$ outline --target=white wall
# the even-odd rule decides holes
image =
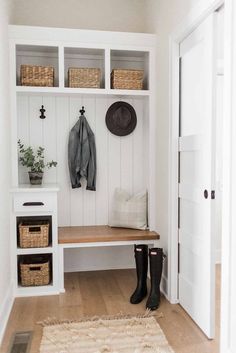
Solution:
[[[14,5],[14,9],[11,21],[12,24],[44,26],[57,27],[76,28],[87,29],[106,30],[130,32],[146,32],[145,13],[146,0],[59,0],[13,0]]]
[[[10,146],[9,142],[10,126],[8,88],[8,83],[9,79],[8,74],[8,44],[7,40],[8,12],[8,0],[0,0],[0,78],[0,140],[1,144],[0,151],[0,159],[1,163],[0,172],[0,270],[1,268],[0,277],[0,342],[1,340],[6,322],[5,321],[8,317],[9,310],[11,306],[11,300],[12,296],[11,289],[10,258],[9,219],[9,193],[10,171]]]

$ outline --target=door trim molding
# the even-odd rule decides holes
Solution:
[[[225,28],[224,59],[225,63],[224,88],[224,105],[223,128],[223,182],[222,205],[222,270],[221,293],[221,352],[231,353],[236,351],[235,327],[236,325],[236,305],[235,301],[236,287],[236,282],[234,269],[236,265],[236,242],[235,238],[236,226],[235,209],[236,211],[236,162],[236,127],[235,123],[236,105],[235,97],[236,87],[236,65],[235,61],[236,55],[236,5],[235,0],[225,0]]]
[[[179,45],[184,39],[195,30],[197,26],[207,18],[210,14],[214,12],[224,4],[224,0],[201,0],[187,15],[184,20],[174,31],[169,38],[169,50],[170,80],[169,85],[170,89],[169,110],[169,128],[170,126],[169,135],[169,187],[168,210],[169,210],[168,235],[168,295],[170,302],[174,304],[179,302],[178,297],[178,168],[178,148],[179,126]]]

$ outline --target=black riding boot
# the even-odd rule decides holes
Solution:
[[[150,271],[151,281],[151,290],[146,304],[146,308],[151,310],[155,310],[159,307],[160,301],[160,285],[162,273],[163,263],[163,249],[161,248],[151,248],[153,249],[149,249]]]
[[[130,299],[131,304],[137,304],[141,302],[147,294],[147,282],[146,284],[147,279],[148,259],[148,246],[146,245],[136,245],[134,246],[135,258],[136,265],[137,279],[137,286],[135,290]]]

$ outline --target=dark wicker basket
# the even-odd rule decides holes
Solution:
[[[20,263],[20,273],[21,285],[24,286],[41,286],[48,285],[50,282],[50,259],[42,256],[32,256],[30,257],[24,258]]]
[[[21,248],[28,248],[47,247],[49,244],[49,223],[47,222],[37,222],[37,224],[24,222],[19,224],[19,244]]]

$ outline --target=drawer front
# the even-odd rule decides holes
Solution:
[[[54,195],[38,193],[31,193],[29,194],[23,194],[15,195],[14,198],[13,204],[14,212],[34,212],[49,211],[53,211],[55,207],[54,200]]]

